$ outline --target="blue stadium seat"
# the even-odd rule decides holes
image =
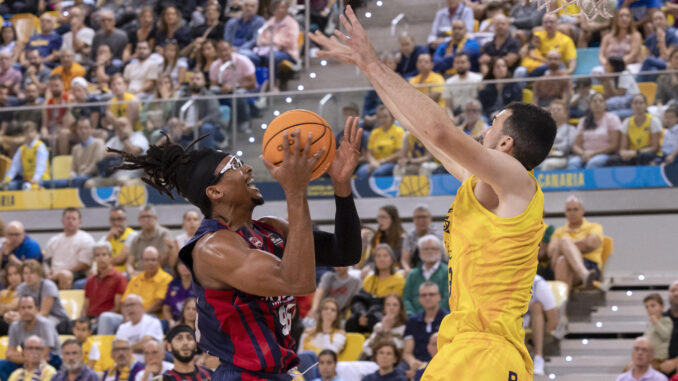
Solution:
[[[577,50],[577,61],[576,59],[577,66],[574,72],[575,75],[581,75],[588,74],[590,75],[593,68],[600,65],[598,56],[599,54],[599,48],[581,48]]]

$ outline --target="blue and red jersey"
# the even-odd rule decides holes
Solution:
[[[249,294],[236,289],[216,290],[202,287],[197,281],[194,274],[194,286],[197,297],[197,310],[196,335],[200,349],[221,359],[221,366],[214,372],[213,380],[288,380],[292,378],[286,373],[297,365],[299,361],[294,350],[295,342],[290,333],[296,307],[293,296],[263,297]],[[285,247],[285,241],[281,234],[270,226],[258,221],[252,221],[252,228],[243,227],[234,232],[239,235],[254,249],[262,250],[281,258]],[[192,272],[192,251],[195,244],[203,235],[229,228],[215,219],[204,219],[196,233],[180,251],[180,258]]]

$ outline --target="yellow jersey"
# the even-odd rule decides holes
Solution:
[[[129,235],[134,233],[134,229],[127,227],[121,236],[117,239],[113,238],[107,241],[111,244],[112,250],[112,259],[120,255],[127,239]],[[126,273],[126,266],[123,262],[123,264],[114,266],[115,269],[121,273]]]
[[[20,151],[21,162],[23,171],[22,178],[26,181],[32,180],[36,170],[37,164],[37,152],[40,146],[45,146],[43,142],[37,139],[37,142],[31,147],[25,144],[21,145],[19,149]],[[40,180],[48,180],[50,177],[49,160],[47,160],[45,170]]]
[[[383,279],[374,274],[370,274],[363,280],[363,289],[373,295],[379,298],[385,297],[392,293],[402,296],[405,283],[405,279],[401,273],[397,272]]]
[[[413,159],[420,158],[425,156],[427,152],[425,147],[413,134],[408,134],[406,142],[407,146],[407,157]]]
[[[596,223],[592,223],[583,218],[580,228],[572,229],[567,225],[557,228],[552,237],[553,240],[555,238],[560,239],[567,235],[574,241],[581,240],[592,234],[593,234],[599,237],[601,245],[593,251],[583,254],[583,257],[596,263],[599,269],[602,269],[602,256],[603,248],[602,243],[604,238],[602,225]]]
[[[139,114],[141,114],[142,108],[142,104],[132,93],[125,92],[121,100],[114,96],[110,101],[112,104],[109,105],[109,109],[113,114],[116,118],[123,117],[128,117],[128,109],[129,103],[133,101],[137,103],[139,108]],[[139,131],[143,130],[143,126],[139,120],[137,120],[133,127],[135,131]],[[124,102],[126,103],[114,104],[120,101]]]
[[[479,179],[475,176],[471,176],[463,182],[447,215],[444,225],[444,241],[449,257],[449,300],[450,314],[443,319],[438,336],[439,351],[445,344],[452,342],[456,335],[464,333],[486,333],[502,337],[515,347],[525,362],[526,369],[532,373],[532,361],[524,343],[523,316],[528,310],[532,285],[537,269],[539,245],[546,227],[543,221],[544,196],[532,172],[529,172],[536,186],[535,194],[523,213],[515,217],[505,218],[499,217],[486,209],[475,197],[474,189]]]
[[[370,134],[368,142],[368,148],[376,160],[382,159],[392,155],[400,150],[403,143],[404,129],[393,124],[387,131],[380,127],[373,130]]]
[[[419,87],[417,89],[428,96],[432,93],[439,93],[440,95],[438,102],[439,105],[444,108],[446,108],[445,101],[442,96],[444,89],[445,80],[443,76],[435,72],[431,72],[423,81],[420,74],[410,79],[409,83],[415,86],[418,85],[426,85],[437,84],[441,86],[425,86]]]
[[[653,116],[649,113],[646,113],[646,115],[644,123],[640,125],[637,125],[635,116],[631,116],[629,119],[628,131],[629,147],[630,150],[640,150],[650,145],[652,133],[651,128],[651,124]]]
[[[567,63],[569,60],[576,59],[577,57],[576,49],[573,41],[570,37],[560,32],[556,32],[553,38],[548,38],[545,30],[533,32],[534,34],[540,38],[541,44],[540,51],[545,58],[549,51],[556,49],[561,55],[563,62]]]

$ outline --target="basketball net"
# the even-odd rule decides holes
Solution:
[[[556,13],[564,9],[570,5],[575,5],[580,8],[582,14],[590,21],[594,20],[598,18],[609,19],[614,16],[614,8],[610,11],[609,4],[609,0],[560,0],[561,6],[553,10],[548,11],[553,0],[531,0],[538,2],[538,11],[546,10],[550,13]],[[578,16],[578,14],[570,16]]]

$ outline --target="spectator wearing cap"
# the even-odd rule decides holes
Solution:
[[[651,361],[654,355],[654,351],[649,339],[643,336],[642,336],[635,339],[632,352],[632,367],[628,372],[621,374],[616,378],[616,381],[634,381],[638,380],[649,381],[668,381],[667,377],[658,371],[654,370],[651,365]]]
[[[492,17],[492,25],[494,29],[494,34],[492,40],[484,44],[481,49],[481,55],[479,58],[479,71],[483,74],[487,74],[492,59],[498,57],[505,59],[509,68],[513,68],[518,63],[519,59],[520,42],[511,36],[509,19],[503,14],[499,14]]]
[[[115,27],[115,16],[113,12],[109,10],[102,10],[97,13],[99,13],[99,20],[101,28],[94,36],[90,53],[92,61],[94,61],[100,45],[109,45],[112,57],[113,59],[122,60],[123,52],[128,41],[127,33]]]
[[[67,208],[63,211],[61,220],[64,231],[58,235],[51,237],[47,244],[45,252],[46,270],[46,277],[57,283],[61,289],[70,289],[74,281],[86,278],[92,263],[92,248],[95,242],[90,234],[80,229],[82,225],[82,215],[79,209],[73,208]]]
[[[258,0],[244,0],[242,3],[242,16],[239,18],[233,18],[229,19],[225,26],[223,40],[228,41],[231,45],[237,49],[239,53],[249,57],[253,55],[253,50],[256,44],[257,34],[258,30],[262,27],[266,20],[257,14],[257,10],[259,6]]]
[[[26,53],[32,50],[37,50],[42,58],[42,62],[48,66],[55,67],[54,63],[58,58],[58,53],[61,48],[62,42],[62,37],[54,31],[55,23],[54,17],[48,13],[43,13],[40,17],[40,22],[41,32],[31,36],[26,44],[25,49]]]
[[[136,361],[132,353],[131,347],[127,339],[115,338],[112,343],[111,356],[115,362],[113,366],[105,370],[104,371],[101,379],[105,381],[123,381],[134,380],[136,374],[144,368],[144,364]]]
[[[85,68],[77,62],[74,61],[75,56],[73,50],[63,50],[58,53],[61,65],[53,69],[51,74],[60,76],[63,83],[64,91],[68,92],[71,88],[71,82],[74,78],[85,76],[86,72]]]
[[[94,30],[86,26],[84,21],[87,12],[77,5],[68,9],[70,30],[64,34],[61,49],[63,51],[72,51],[74,54],[74,60],[83,65],[89,62],[90,50],[93,40],[95,34]]]
[[[38,243],[25,233],[24,225],[19,221],[10,221],[5,228],[5,239],[0,247],[0,252],[2,255],[1,269],[5,270],[6,265],[10,262],[21,265],[24,261],[32,259],[42,263],[42,251]]]
[[[107,312],[102,314],[99,320],[99,334],[111,334],[115,331],[116,339],[126,339],[130,344],[136,360],[143,362],[143,355],[144,345],[151,340],[162,341],[163,333],[160,321],[156,318],[145,313],[142,299],[139,295],[129,294],[123,299],[122,308],[125,322],[121,324],[123,317],[113,313]]]
[[[478,58],[480,54],[480,48],[478,42],[470,36],[464,22],[460,20],[456,20],[452,22],[452,37],[449,41],[439,44],[433,56],[434,67],[434,71],[448,77],[455,74],[454,61],[456,54],[463,52],[467,54],[470,62],[470,70],[478,72]]]
[[[414,36],[404,33],[398,37],[399,49],[395,57],[396,66],[395,71],[400,74],[403,78],[408,79],[418,74],[417,63],[419,55],[424,54],[428,54],[428,47],[415,44]]]
[[[466,1],[460,0],[447,0],[447,6],[437,11],[428,38],[429,47],[433,50],[448,39],[449,33],[452,29],[452,23],[457,20],[461,20],[464,24],[467,31],[473,31],[475,23],[473,9],[467,5]]]
[[[11,190],[29,189],[43,185],[43,182],[49,179],[49,163],[48,159],[49,155],[45,144],[39,139],[37,126],[32,121],[27,121],[22,124],[22,129],[24,137],[24,142],[15,153],[10,166],[5,175],[4,181],[0,183],[0,187],[6,186]]]
[[[85,381],[98,381],[99,379],[96,373],[88,366],[83,363],[83,351],[80,343],[75,339],[67,339],[62,345],[62,349],[63,363],[62,368],[52,379],[52,381],[68,381],[72,380]]]
[[[174,363],[173,369],[167,371],[163,373],[163,381],[209,381],[212,375],[211,371],[199,365],[196,365],[194,359],[197,353],[197,344],[194,329],[186,325],[180,324],[169,330],[165,338],[166,342],[166,350],[173,355]]]
[[[8,381],[23,381],[27,380],[44,381],[50,381],[56,373],[56,369],[47,363],[45,356],[45,343],[43,339],[36,335],[34,335],[27,338],[23,344],[23,367],[14,371],[10,376]]]
[[[111,249],[110,243],[106,241],[100,241],[93,246],[93,258],[97,268],[96,274],[90,275],[85,284],[85,298],[81,314],[82,317],[97,318],[104,312],[121,313],[121,300],[127,286],[127,279],[112,266]]]

